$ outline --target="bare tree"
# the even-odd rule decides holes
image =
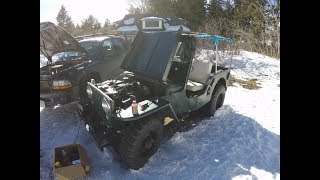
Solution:
[[[146,13],[147,13],[147,0],[127,0],[128,4],[130,5],[130,9],[135,10],[134,12],[138,12],[143,14]]]

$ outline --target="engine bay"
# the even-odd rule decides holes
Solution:
[[[145,80],[134,75],[133,73],[125,72],[115,79],[105,81],[101,83],[95,84],[97,88],[98,88],[103,92],[109,96],[115,103],[115,107],[125,109],[131,106],[132,100],[136,100],[138,102],[148,99],[152,97],[158,97],[162,95],[164,91],[160,83],[153,82],[149,82]]]

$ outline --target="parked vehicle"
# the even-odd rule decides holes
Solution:
[[[156,32],[145,32],[139,31],[132,44],[132,46],[120,67],[126,71],[116,78],[97,83],[93,78],[87,85],[87,93],[90,100],[86,105],[79,105],[78,112],[85,122],[87,129],[93,137],[99,149],[102,150],[104,146],[113,145],[118,152],[122,161],[131,169],[138,169],[144,166],[150,157],[157,152],[164,133],[182,123],[187,115],[195,111],[201,110],[209,116],[214,115],[215,111],[223,105],[228,83],[230,72],[230,68],[220,66],[211,60],[203,61],[194,59],[194,55],[196,51],[196,43],[197,39],[213,39],[217,46],[219,41],[230,40],[225,38],[212,35],[200,34],[190,34],[182,33],[182,28],[178,31]]]
[[[40,100],[45,101],[46,105],[63,104],[79,100],[82,102],[87,99],[85,91],[86,91],[87,82],[91,79],[95,79],[97,82],[115,77],[122,73],[120,66],[128,50],[128,46],[123,37],[112,35],[98,36],[100,37],[89,36],[79,41],[77,40],[64,29],[50,22],[40,23],[40,50],[47,59],[47,65],[40,68]],[[52,57],[57,56],[56,59]]]

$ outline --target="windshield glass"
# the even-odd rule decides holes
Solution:
[[[91,56],[95,56],[93,55],[97,54],[98,47],[99,43],[98,41],[84,41],[79,43],[88,51],[90,57]]]
[[[69,52],[65,52],[59,53],[55,55],[58,61],[61,60],[67,60],[75,58],[73,57],[77,57],[81,56],[81,53],[77,51],[67,51]]]
[[[52,61],[53,63],[57,61],[62,61],[77,60],[81,59],[81,53],[77,51],[66,51],[68,52],[63,52],[55,54],[52,58]]]
[[[54,63],[58,61],[64,61],[77,60],[81,60],[83,57],[80,52],[76,51],[68,51],[66,52],[61,52],[56,54],[52,56],[52,63]],[[47,65],[48,63],[48,61],[46,57],[41,53],[40,54],[40,68]]]

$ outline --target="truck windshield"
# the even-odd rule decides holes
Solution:
[[[84,41],[79,43],[88,51],[89,55],[90,56],[92,57],[96,55],[97,54],[99,42],[97,41]]]

